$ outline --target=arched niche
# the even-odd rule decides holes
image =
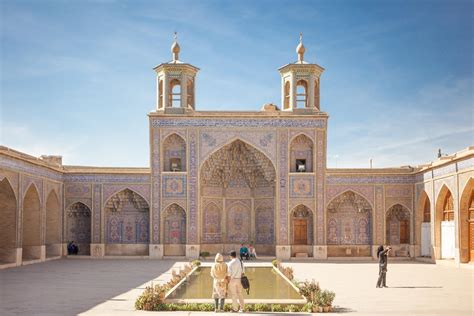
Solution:
[[[474,179],[471,178],[463,189],[460,201],[460,217],[459,221],[460,233],[460,259],[461,263],[474,262]]]
[[[40,209],[41,211],[40,197],[37,189],[35,185],[31,184],[26,192],[24,196],[23,203],[22,233],[22,257],[23,261],[41,259],[41,214]]]
[[[166,208],[163,212],[162,217],[162,238],[164,245],[164,256],[184,256],[186,249],[187,226],[186,213],[184,209],[177,204],[173,203]]]
[[[373,212],[371,204],[362,196],[352,191],[346,191],[335,198],[328,204],[326,216],[326,227],[328,250],[328,256],[333,256],[337,257],[342,256],[356,257],[359,256],[371,256],[372,234],[372,216]]]
[[[211,244],[217,244],[222,243],[222,212],[220,207],[214,202],[210,202],[205,205],[203,209],[203,222],[202,235],[201,239],[202,243]]]
[[[389,209],[386,214],[386,243],[391,245],[410,244],[410,213],[408,209],[400,204],[396,204]]]
[[[61,255],[61,233],[62,221],[60,215],[60,203],[57,194],[53,189],[49,194],[46,200],[46,230],[45,239],[46,253],[46,257],[53,257]]]
[[[175,172],[186,171],[186,144],[183,138],[178,135],[174,133],[165,138],[163,145],[163,171]]]
[[[300,134],[293,139],[290,144],[290,172],[313,172],[313,152],[314,148],[313,141],[307,136],[303,134]]]
[[[105,204],[105,221],[106,229],[105,242],[106,244],[105,255],[148,255],[149,233],[149,205],[142,196],[129,189],[124,189],[111,197]]]
[[[66,211],[66,238],[65,242],[68,243],[72,241],[78,246],[79,250],[78,255],[90,255],[91,231],[91,212],[90,208],[86,205],[80,202],[76,202],[69,206]]]
[[[290,82],[288,81],[286,81],[284,85],[284,107],[283,105],[284,110],[289,109],[290,107]]]
[[[292,245],[291,250],[291,256],[300,256],[300,254],[307,256],[313,256],[313,251],[312,247],[314,238],[314,218],[312,210],[306,206],[302,204],[300,204],[293,209],[290,214],[290,241]]]
[[[12,187],[6,176],[0,183],[0,259],[0,264],[12,263],[16,263],[16,231],[17,223],[16,219],[17,215],[17,201]]]

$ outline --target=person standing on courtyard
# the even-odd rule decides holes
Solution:
[[[241,283],[241,279],[243,272],[244,274],[244,269],[242,261],[237,258],[236,251],[230,252],[231,260],[228,264],[229,292],[232,299],[232,312],[244,312],[244,307],[243,288]]]
[[[215,301],[215,312],[224,311],[225,298],[227,294],[227,284],[228,266],[224,262],[223,256],[219,253],[217,253],[215,258],[215,262],[211,269],[210,273],[213,280],[213,289],[212,296]]]
[[[388,252],[392,249],[389,245],[384,249],[384,245],[380,245],[377,250],[377,255],[379,262],[379,276],[377,282],[376,288],[387,287],[386,284],[386,276],[388,260]]]

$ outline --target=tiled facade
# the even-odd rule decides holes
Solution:
[[[439,214],[445,197],[451,195],[454,201],[455,260],[465,262],[468,250],[465,229],[461,220],[472,196],[474,171],[474,149],[470,148],[425,166],[414,168],[360,169],[327,169],[326,164],[328,115],[320,110],[319,83],[323,68],[305,62],[290,64],[280,68],[282,79],[282,110],[270,104],[255,112],[196,112],[194,94],[195,66],[175,61],[157,66],[157,110],[149,114],[150,168],[101,168],[64,166],[53,157],[36,158],[4,147],[0,147],[0,192],[2,199],[2,216],[9,219],[1,224],[0,264],[4,267],[25,264],[65,255],[65,244],[74,238],[84,254],[96,257],[111,256],[147,256],[154,258],[179,255],[194,258],[202,251],[216,252],[233,250],[241,243],[255,243],[257,252],[285,259],[302,253],[320,259],[331,257],[374,257],[377,246],[384,243],[393,243],[395,256],[417,257],[423,255],[421,229],[425,204],[430,206],[429,258],[442,259]],[[166,98],[170,80],[175,83],[187,80],[187,88],[181,87],[181,107],[170,107]],[[303,108],[299,107],[294,91],[302,79],[312,83]],[[26,245],[28,226],[35,225],[40,237],[36,243]],[[47,223],[57,223],[60,234],[58,241],[52,243]],[[26,220],[38,215],[37,223]]]

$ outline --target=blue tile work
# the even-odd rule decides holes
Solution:
[[[436,177],[442,176],[451,173],[455,173],[456,171],[456,165],[457,164],[453,163],[446,166],[439,168],[433,170],[433,176]]]
[[[152,127],[181,127],[185,126],[190,127],[220,127],[224,128],[231,127],[255,127],[259,128],[264,127],[298,127],[321,128],[326,128],[326,119],[251,119],[213,119],[215,118],[205,119],[201,118],[197,119],[156,118],[153,118],[151,123]]]
[[[39,166],[15,159],[0,155],[0,168],[18,172],[21,172],[33,174],[37,176],[41,176],[55,180],[59,181],[63,181],[63,176],[61,172],[53,171],[44,167]]]
[[[163,197],[168,198],[186,198],[187,186],[186,187],[187,182],[186,175],[163,175],[162,180],[162,193]]]
[[[64,179],[65,183],[78,182],[108,183],[150,183],[150,174],[135,174],[137,175],[131,174],[127,175],[111,174],[65,174]]]
[[[379,175],[357,176],[344,176],[328,175],[326,178],[328,184],[411,184],[415,182],[415,175],[392,175],[394,176],[386,175]]]

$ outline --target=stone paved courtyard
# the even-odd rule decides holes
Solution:
[[[134,311],[133,304],[145,284],[153,280],[166,279],[166,272],[172,267],[182,263],[170,260],[130,260],[110,259],[105,260],[79,259],[63,259],[0,271],[0,315],[142,315],[151,313]],[[389,263],[388,284],[391,288],[381,289],[375,288],[378,267],[376,263],[351,263],[341,262],[331,263],[289,262],[295,271],[295,278],[300,280],[313,278],[319,281],[321,286],[336,292],[335,306],[339,306],[339,314],[361,315],[473,315],[473,268],[469,266],[458,269],[451,265],[441,264],[436,265],[413,262],[403,262]],[[214,313],[194,313],[176,312],[172,315],[209,314]]]

